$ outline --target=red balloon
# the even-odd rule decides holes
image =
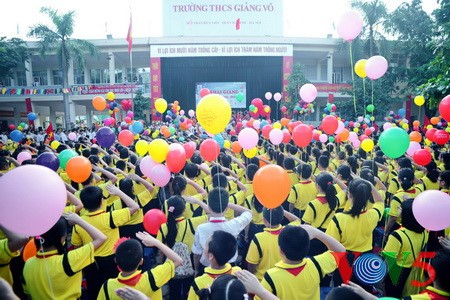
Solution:
[[[125,117],[124,120],[127,124],[130,124],[132,120],[130,117]]]
[[[363,134],[363,135],[360,136],[359,139],[361,142],[366,139],[368,139],[368,136]]]
[[[287,111],[287,107],[286,106],[282,106],[281,108],[281,112],[285,113]]]
[[[430,152],[424,149],[419,149],[414,153],[413,158],[414,162],[418,164],[419,165],[424,166],[430,163],[432,159],[432,156]]]
[[[263,108],[263,101],[259,98],[254,98],[251,102],[251,104],[258,108],[259,111],[261,109],[262,112]]]
[[[180,148],[172,149],[168,152],[166,159],[166,165],[169,170],[173,173],[178,173],[182,170],[186,163],[186,154],[184,148],[180,144]]]
[[[291,138],[291,136],[288,130],[286,129],[284,129],[283,132],[283,137],[282,142],[286,144],[290,142]]]
[[[434,133],[433,137],[433,141],[437,144],[440,145],[444,145],[448,142],[449,138],[449,134],[444,130],[438,130]]]
[[[205,160],[210,162],[218,158],[220,151],[220,147],[218,143],[215,140],[211,139],[205,139],[200,145],[200,153],[201,155]]]
[[[269,139],[269,134],[272,129],[272,126],[268,124],[266,125],[262,128],[262,135],[267,139]]]
[[[343,141],[342,140],[340,136],[338,135],[336,135],[335,138],[335,142],[339,144]]]
[[[157,235],[161,225],[167,222],[167,218],[163,211],[162,211],[158,209],[151,209],[146,213],[144,217],[143,222],[144,227],[147,232],[153,235]]]
[[[443,119],[447,121],[448,122],[450,122],[450,95],[448,95],[442,99],[439,105],[439,112]]]
[[[312,131],[310,127],[304,124],[300,124],[294,128],[292,135],[293,140],[296,145],[302,148],[308,146],[311,141],[313,136]]]
[[[118,135],[118,139],[119,141],[122,145],[127,147],[134,143],[134,136],[132,132],[128,130],[122,130]]]
[[[433,141],[434,141],[434,135],[437,130],[436,128],[432,128],[428,130],[427,131],[425,135],[428,140]]]
[[[205,88],[202,88],[200,91],[200,97],[202,98],[211,93],[209,89]]]
[[[321,124],[325,133],[329,135],[334,134],[337,129],[339,124],[337,118],[333,117],[335,116],[327,116],[323,119]]]
[[[372,134],[372,130],[370,128],[366,128],[364,132],[366,136],[370,136]],[[364,125],[366,125],[365,123]]]
[[[15,130],[15,128],[16,128],[14,124],[11,124],[7,127],[11,130]]]
[[[193,156],[195,149],[192,145],[191,143],[185,143],[187,144],[183,144],[183,147],[185,151],[186,159],[190,159]]]
[[[316,133],[313,134],[313,138],[315,141],[319,141],[320,134],[316,132]]]

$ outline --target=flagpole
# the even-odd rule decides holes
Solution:
[[[129,53],[130,64],[131,80],[132,86],[134,86],[133,75],[133,67],[132,52],[132,48],[131,51]],[[130,90],[130,94],[132,102],[132,108],[131,108],[134,113],[134,108],[133,91],[133,87],[131,87]]]

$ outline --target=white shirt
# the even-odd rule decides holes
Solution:
[[[55,133],[54,136],[55,140],[59,142],[61,142],[61,137],[60,133]]]
[[[68,141],[67,135],[63,132],[60,133],[61,140],[64,144],[65,143]]]
[[[6,145],[7,140],[7,136],[4,134],[0,134],[0,139],[4,145],[5,143]]]
[[[215,231],[220,230],[227,232],[231,234],[235,237],[252,221],[252,213],[247,211],[239,216],[228,221],[223,217],[210,217],[209,222],[199,225],[195,233],[194,243],[192,249],[192,253],[199,255],[201,255],[200,263],[205,266],[209,266],[210,264],[208,260],[204,255],[204,251],[207,241],[212,235]],[[233,258],[228,262],[235,262],[237,258],[237,250]]]
[[[44,142],[45,136],[44,134],[40,133],[39,133],[36,138],[36,142]]]

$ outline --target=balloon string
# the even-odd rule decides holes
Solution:
[[[373,106],[374,96],[374,80],[371,80],[371,102]]]
[[[350,59],[351,65],[352,83],[353,94],[354,106],[355,116],[357,115],[356,104],[355,84],[354,71],[353,59],[352,50],[352,42],[349,42],[349,47]]]
[[[364,115],[366,115],[366,101],[365,103],[366,95],[365,80],[365,78],[363,78],[363,95],[364,111]],[[372,101],[373,103],[373,98]]]
[[[47,264],[44,250],[43,246],[44,240],[42,237],[39,237],[40,249],[42,252],[43,259],[46,272],[46,274],[48,281],[50,289],[51,295],[52,295],[52,299],[55,299],[54,293],[51,281]]]

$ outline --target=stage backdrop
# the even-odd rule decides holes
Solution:
[[[218,94],[222,95],[225,99],[227,99],[230,104],[231,108],[246,108],[246,82],[203,82],[199,83],[196,83],[196,106],[201,99],[200,93],[202,89],[208,89],[211,93]],[[237,97],[237,94],[242,94],[242,98]]]

